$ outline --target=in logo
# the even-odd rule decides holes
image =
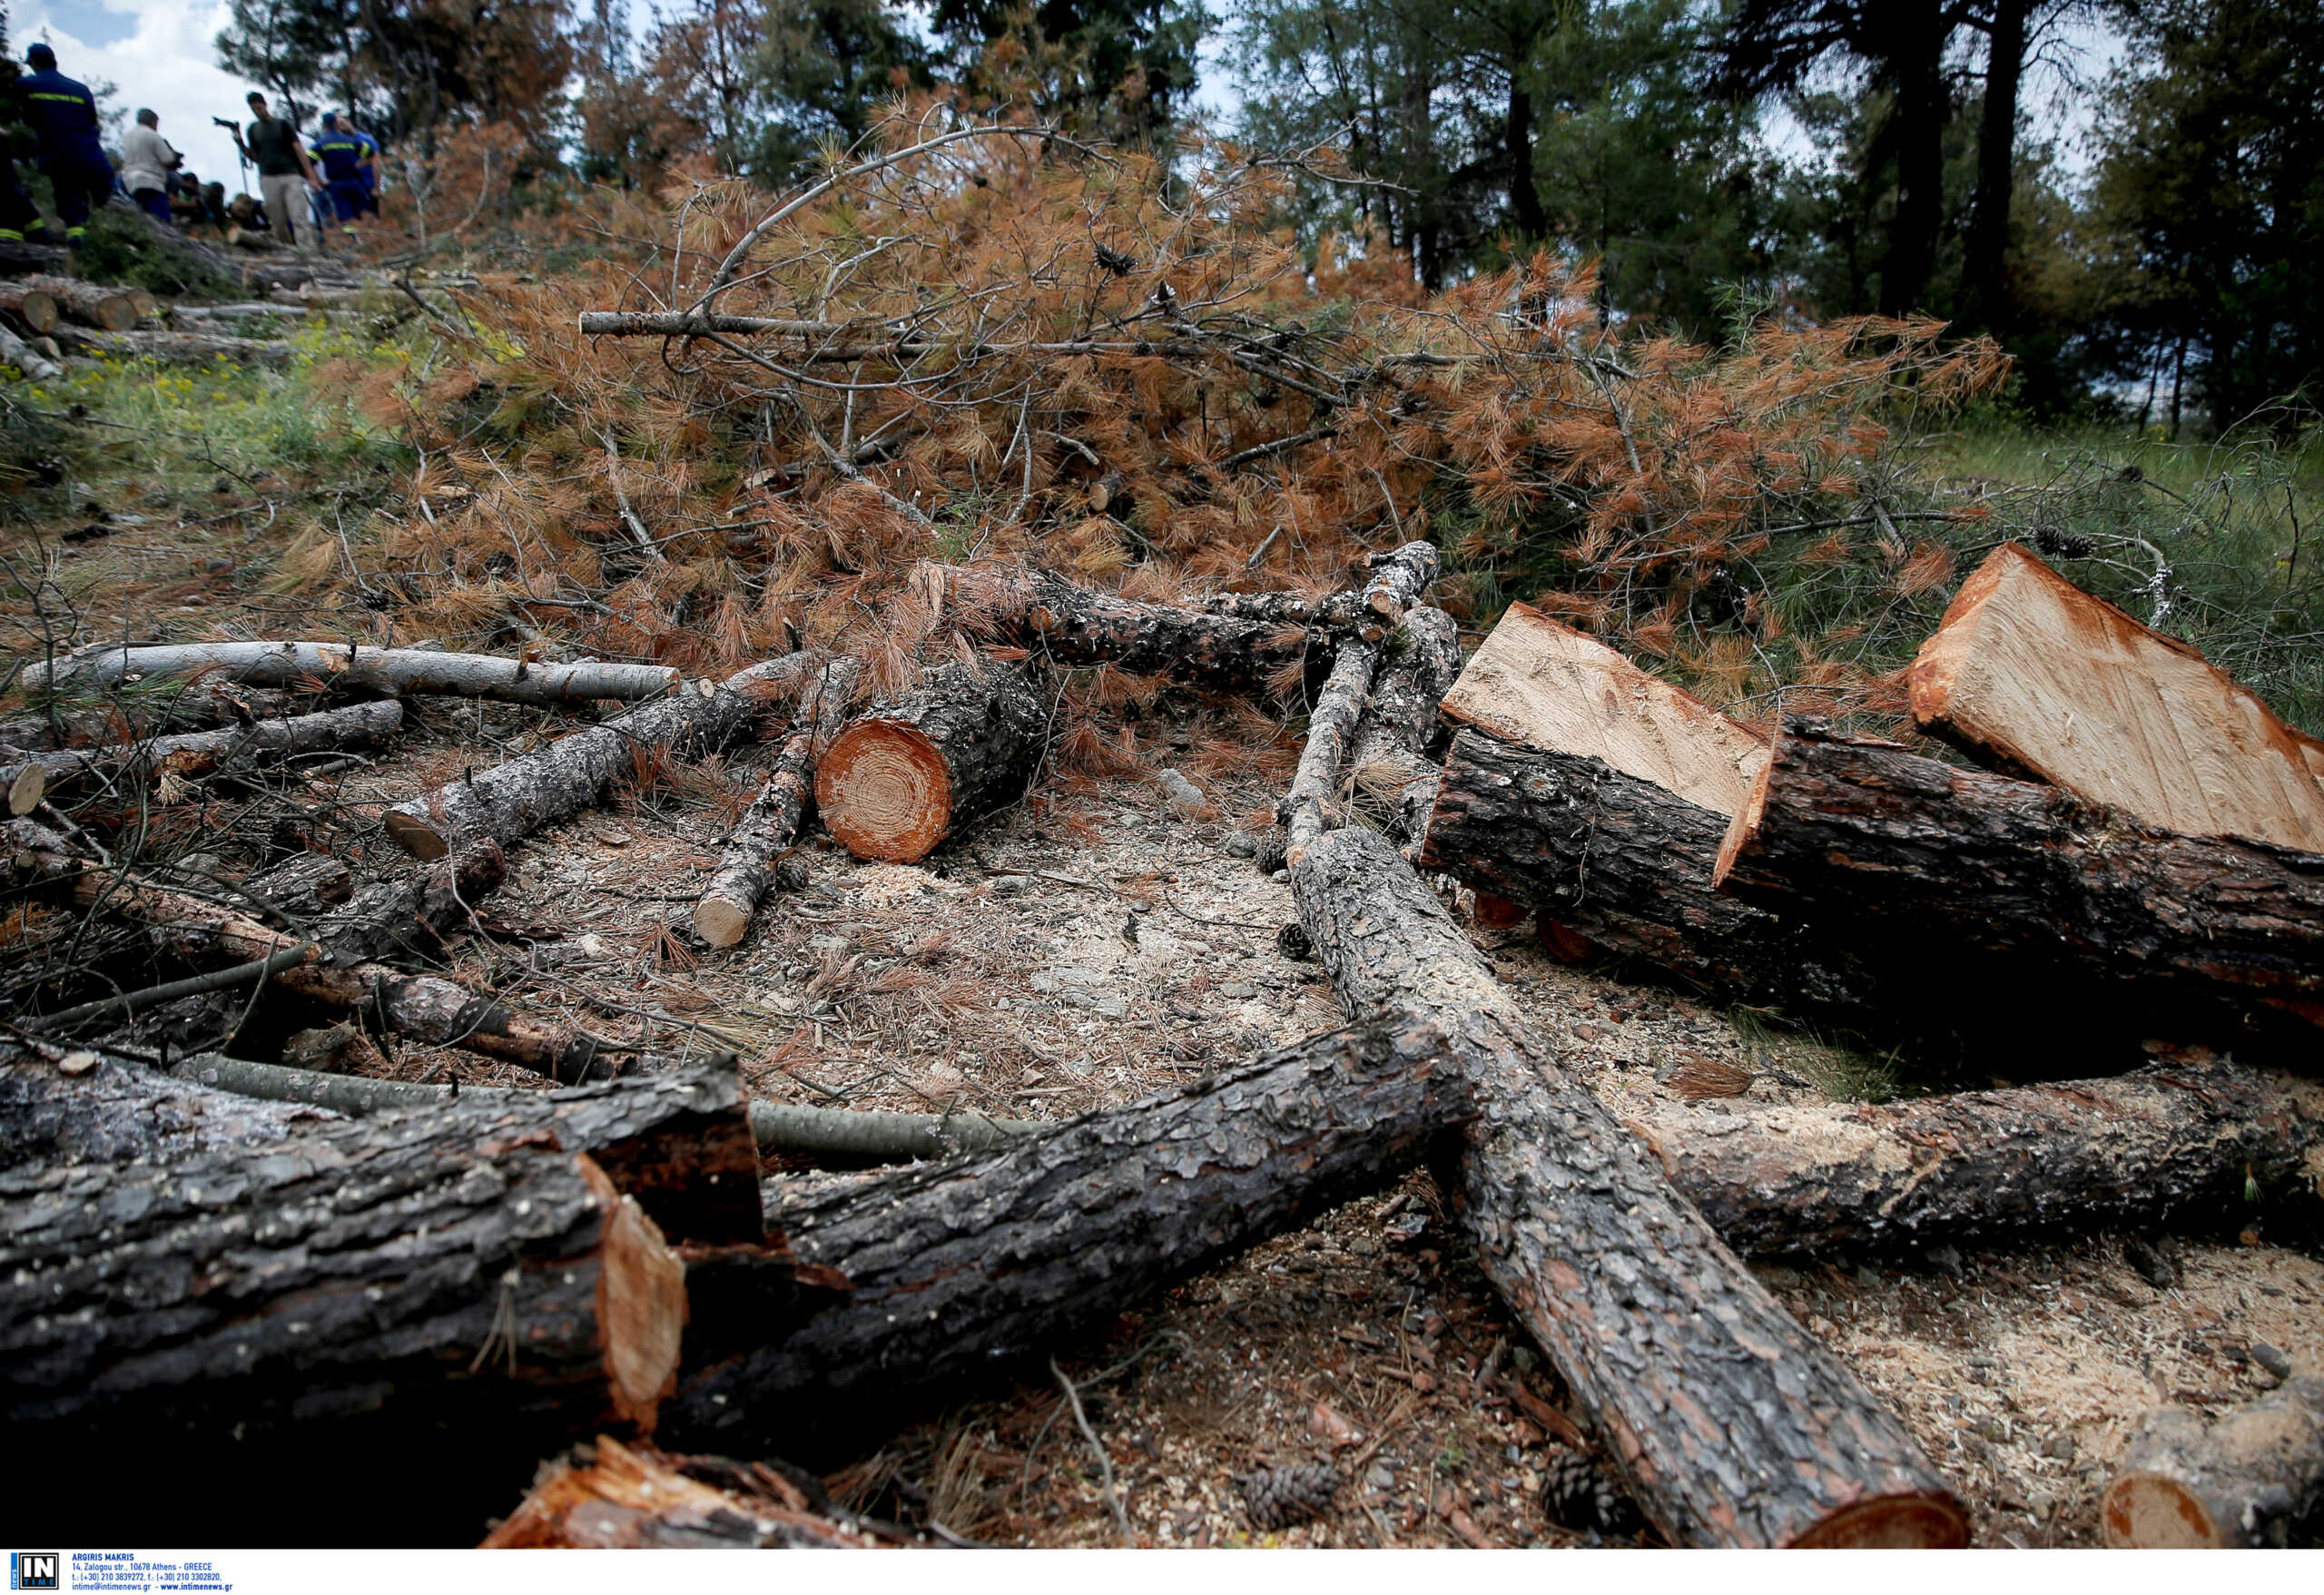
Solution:
[[[10,1553],[10,1589],[14,1590],[59,1590],[61,1587],[59,1573],[61,1558],[58,1552],[19,1552]]]

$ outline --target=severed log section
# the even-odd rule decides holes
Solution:
[[[1738,815],[1723,846],[1718,879],[1725,889],[1752,901],[1824,913],[1935,959],[1971,957],[1984,980],[2034,993],[2061,980],[2103,999],[2123,1019],[2202,1027],[2233,1022],[2258,1002],[2324,1025],[2324,855],[2240,838],[2175,835],[2045,785],[1947,765],[1885,742],[1840,736],[1815,716],[1788,720],[1752,803]]]
[[[118,1164],[140,1160],[162,1165],[199,1155],[247,1155],[335,1117],[306,1104],[262,1100],[209,1088],[104,1055],[31,1039],[0,1042],[0,1170],[62,1167],[83,1163]],[[72,1074],[61,1066],[73,1059]]]
[[[38,348],[4,323],[0,323],[0,361],[15,365],[24,376],[34,380],[53,380],[61,379],[67,374],[63,365],[46,357]]]
[[[1377,645],[1348,640],[1336,650],[1332,668],[1311,712],[1300,762],[1277,819],[1286,829],[1286,860],[1294,862],[1304,849],[1344,818],[1337,801],[1340,773],[1367,699],[1379,658]]]
[[[1441,572],[1441,561],[1435,547],[1426,541],[1414,541],[1370,556],[1371,576],[1362,593],[1362,606],[1368,617],[1358,624],[1358,635],[1366,641],[1381,642],[1402,623],[1407,611],[1416,606]]]
[[[2324,1373],[2298,1373],[2282,1386],[2209,1423],[2184,1408],[2170,1406],[2151,1410],[2136,1431],[2101,1504],[2102,1525],[2109,1547],[2165,1549],[2285,1547],[2324,1505]]]
[[[531,1490],[520,1506],[480,1541],[479,1549],[686,1550],[698,1549],[873,1549],[880,1542],[868,1533],[820,1510],[795,1482],[764,1464],[663,1453],[647,1445],[627,1446],[606,1435],[559,1464]]]
[[[1416,862],[1537,911],[1620,959],[1650,963],[1718,999],[1795,1009],[1804,1004],[1852,1023],[1877,1009],[1877,982],[1842,938],[1823,938],[1803,922],[1715,890],[1711,882],[1728,819],[1592,755],[1520,746],[1481,730],[1462,728],[1451,742]]]
[[[1429,756],[1439,724],[1441,702],[1461,673],[1462,660],[1457,625],[1443,611],[1425,606],[1409,610],[1386,651],[1347,757],[1348,781],[1356,806],[1377,815],[1386,834],[1409,852],[1424,836],[1442,772]]]
[[[1077,666],[1108,664],[1131,674],[1164,676],[1193,686],[1230,693],[1258,694],[1268,690],[1278,672],[1305,665],[1307,648],[1306,631],[1290,626],[1136,602],[1085,588],[1053,575],[1015,567],[959,567],[924,562],[914,571],[913,586],[934,613],[954,615],[971,634],[1023,646],[1059,664]]]
[[[1384,838],[1350,828],[1315,842],[1291,869],[1300,915],[1343,1001],[1353,1012],[1395,1008],[1445,1031],[1476,1102],[1458,1177],[1462,1212],[1487,1276],[1560,1369],[1647,1514],[1674,1544],[1704,1546],[1957,1545],[1966,1542],[1967,1516],[1914,1440],[1837,1360],[1791,1319],[1661,1173],[1647,1148],[1560,1068],[1441,903]]]
[[[228,724],[251,724],[261,719],[286,719],[300,706],[290,694],[271,690],[237,686],[212,679],[186,683],[175,690],[123,694],[95,707],[69,707],[61,704],[0,722],[0,748],[34,754],[55,749],[107,745]]]
[[[424,860],[438,859],[463,840],[483,836],[506,844],[599,802],[618,779],[645,779],[662,756],[693,757],[714,751],[743,733],[761,712],[788,698],[813,663],[805,654],[792,654],[746,668],[716,685],[701,681],[489,770],[474,773],[383,812],[381,818],[389,836],[409,853]]]
[[[61,317],[61,309],[54,297],[42,289],[17,282],[0,282],[0,310],[24,331],[35,336],[48,335],[55,330]]]
[[[60,328],[55,336],[64,353],[108,355],[163,365],[185,365],[211,368],[221,360],[236,365],[277,369],[287,369],[297,359],[298,347],[289,340],[256,339],[222,333],[162,330],[85,330]]]
[[[728,835],[719,869],[697,903],[692,919],[698,937],[713,948],[731,947],[741,940],[773,884],[773,861],[793,846],[812,794],[813,770],[842,724],[859,672],[855,660],[842,658],[826,665],[803,697],[793,732],[783,746],[774,769],[762,791]]]
[[[814,797],[824,825],[856,858],[909,863],[923,858],[957,828],[1022,796],[1046,750],[1049,715],[1019,669],[1005,664],[945,664],[927,671],[920,686],[898,699],[872,705],[852,719],[815,763]]]
[[[247,642],[100,647],[84,650],[47,666],[33,665],[24,674],[28,690],[46,685],[109,688],[129,682],[203,674],[247,685],[278,688],[313,688],[396,696],[428,694],[481,697],[538,706],[602,700],[640,701],[664,696],[678,687],[681,674],[669,666],[598,662],[545,664],[487,655],[399,649],[366,649],[353,645],[315,642]]]
[[[1526,747],[1598,757],[1620,773],[1653,783],[1701,808],[1729,817],[1741,805],[1765,757],[1764,739],[1633,665],[1618,652],[1521,604],[1513,604],[1465,667],[1442,705],[1445,717]]]
[[[1921,728],[2011,773],[2030,773],[2094,803],[2112,806],[2147,825],[2192,835],[2231,835],[2324,853],[2324,766],[2316,743],[2290,729],[2259,698],[2183,643],[2152,631],[2114,606],[2083,592],[2021,546],[2004,543],[1965,583],[1907,674],[1913,713]]]
[[[2224,1212],[2243,1202],[2247,1178],[2268,1187],[2324,1181],[2324,1086],[2296,1077],[2210,1060],[2160,1064],[2123,1076],[1945,1095],[1893,1103],[1695,1110],[1629,1127],[1646,1139],[1671,1180],[1736,1252],[1757,1255],[1878,1252],[1974,1237],[2166,1220],[2180,1214]]]
[[[141,316],[137,300],[131,290],[100,285],[54,274],[35,274],[18,279],[15,286],[22,291],[44,293],[64,318],[78,324],[116,332],[134,329]]]
[[[402,724],[402,704],[392,700],[353,704],[316,714],[160,737],[111,746],[52,750],[0,766],[0,788],[36,768],[53,791],[92,774],[119,778],[147,773],[182,780],[261,761],[300,753],[375,745],[391,736]]]
[[[66,837],[32,819],[18,817],[0,822],[0,838],[5,838],[5,845],[0,845],[0,884],[13,891],[72,881],[90,866]]]
[[[861,1429],[866,1410],[943,1394],[1005,1372],[1045,1344],[1102,1324],[1151,1290],[1205,1268],[1410,1168],[1468,1107],[1438,1034],[1420,1023],[1369,1021],[1267,1055],[1250,1068],[1055,1129],[1002,1153],[912,1170],[824,1196],[777,1202],[770,1214],[803,1262],[840,1270],[853,1285],[848,1299],[782,1341],[689,1373],[665,1414],[665,1435],[707,1450],[791,1445],[817,1431]]]

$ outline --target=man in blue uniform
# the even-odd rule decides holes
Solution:
[[[380,146],[375,138],[357,125],[352,113],[341,115],[340,126],[362,143],[367,152],[367,159],[360,168],[363,192],[358,213],[377,216],[380,213],[379,202]]]
[[[352,229],[363,208],[363,170],[371,158],[361,137],[340,126],[336,113],[323,113],[320,131],[309,146],[309,153],[321,169],[335,219],[340,226]]]
[[[35,43],[26,53],[26,64],[34,69],[20,80],[19,93],[25,119],[38,138],[38,163],[51,180],[58,213],[65,227],[68,243],[84,238],[92,207],[103,204],[113,186],[114,175],[101,146],[94,95],[85,85],[59,73],[54,51],[44,43]]]
[[[47,241],[46,225],[20,182],[15,171],[15,157],[20,152],[29,157],[33,153],[32,134],[25,128],[21,90],[21,70],[16,61],[0,55],[0,241]]]

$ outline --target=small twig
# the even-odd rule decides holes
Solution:
[[[1049,1360],[1049,1367],[1064,1391],[1078,1426],[1097,1458],[1104,1497],[1117,1525],[1125,1547],[1136,1549],[1136,1541],[1125,1511],[1117,1492],[1110,1458],[1088,1421],[1077,1387],[1052,1356]]]
[[[654,563],[666,563],[665,557],[634,510],[623,487],[621,478],[621,461],[614,437],[610,430],[601,430],[600,437],[607,456],[607,476],[619,509],[621,518],[643,554]]]

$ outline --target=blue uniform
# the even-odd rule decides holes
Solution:
[[[342,223],[351,222],[362,211],[363,189],[360,163],[366,155],[365,142],[360,135],[336,128],[320,133],[308,147],[322,172],[337,220]]]
[[[380,146],[370,135],[357,129],[353,135],[361,141],[372,162],[359,169],[363,198],[359,209],[362,212],[376,215],[379,212],[377,195],[378,179],[377,161],[380,152]]]
[[[57,209],[71,238],[84,232],[92,207],[102,204],[114,184],[114,175],[101,145],[94,95],[84,84],[68,78],[53,67],[29,73],[19,80],[18,95],[27,123],[38,136],[38,164],[52,181]]]

